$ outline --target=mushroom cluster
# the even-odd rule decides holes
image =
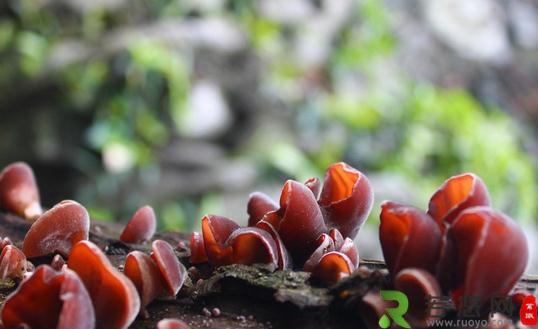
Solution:
[[[406,293],[410,301],[410,311],[407,315],[415,327],[424,327],[432,314],[427,314],[424,301],[427,296],[451,295],[456,307],[462,308],[462,296],[478,296],[483,307],[493,296],[505,296],[510,292],[523,273],[528,260],[528,248],[525,236],[520,227],[510,218],[504,214],[491,208],[489,195],[486,186],[478,176],[469,173],[449,178],[433,195],[429,203],[427,212],[413,207],[392,202],[383,202],[379,234],[384,257],[395,288]]]
[[[15,247],[9,238],[0,239],[0,280],[8,278],[21,281],[16,290],[9,295],[1,309],[2,328],[9,329],[25,328],[38,329],[125,329],[134,321],[142,306],[146,306],[154,298],[161,295],[176,296],[186,277],[185,267],[179,261],[171,245],[163,240],[153,240],[151,256],[135,250],[127,256],[124,273],[120,272],[97,245],[89,241],[90,217],[87,211],[81,204],[70,200],[63,201],[43,213],[39,200],[39,193],[31,167],[23,163],[15,163],[5,168],[0,175],[0,208],[32,221],[23,241],[22,250]],[[139,243],[150,240],[155,232],[156,218],[152,208],[146,205],[136,212],[121,234],[120,240],[126,243]],[[157,328],[189,328],[178,320],[166,320]],[[27,258],[41,263],[46,259],[52,259],[50,265],[39,265],[35,271]]]
[[[20,250],[7,237],[0,240],[0,280],[13,279],[19,286],[6,300],[0,312],[3,329],[29,328],[126,329],[149,303],[160,297],[175,298],[186,280],[187,272],[171,245],[163,240],[152,240],[156,227],[156,214],[149,205],[137,210],[118,238],[125,244],[151,243],[151,252],[133,251],[126,256],[122,274],[97,245],[89,241],[90,217],[84,206],[68,199],[43,212],[35,177],[29,166],[23,163],[14,163],[0,172],[0,208],[27,219],[25,227],[29,226]],[[407,294],[411,305],[407,317],[414,327],[424,327],[435,313],[427,313],[424,303],[425,297],[450,295],[460,309],[463,296],[480,296],[483,307],[492,298],[509,294],[525,269],[528,259],[528,248],[525,236],[513,220],[504,214],[491,208],[487,188],[480,178],[472,173],[449,178],[431,197],[427,211],[386,200],[381,206],[379,237],[393,287]],[[366,175],[344,163],[335,163],[328,168],[323,182],[315,178],[302,183],[290,179],[284,184],[278,204],[262,192],[251,193],[247,204],[248,227],[241,227],[232,220],[222,216],[206,215],[201,219],[201,232],[194,232],[190,238],[190,260],[192,264],[208,263],[213,267],[232,264],[269,264],[278,269],[299,269],[312,273],[312,278],[325,284],[332,284],[355,271],[358,276],[367,275],[359,266],[359,253],[353,241],[371,211],[374,194]],[[361,307],[375,317],[364,322],[376,322],[385,311],[385,301],[375,288],[363,295]],[[164,319],[157,324],[157,329],[189,328],[178,319]],[[514,292],[512,298],[517,305],[527,298],[524,292]],[[31,261],[38,265],[50,260],[50,265],[40,265],[35,270]]]
[[[250,195],[247,208],[249,227],[241,227],[232,220],[221,216],[207,215],[202,218],[202,233],[194,232],[190,238],[191,258],[192,263],[208,262],[215,266],[239,263],[244,264],[262,263],[271,264],[280,269],[297,268],[312,272],[314,276],[327,283],[333,283],[342,277],[351,274],[359,265],[358,253],[353,240],[372,209],[373,193],[367,177],[359,171],[344,163],[335,163],[328,168],[323,184],[316,178],[310,179],[303,184],[289,179],[284,185],[278,204],[265,194],[257,192]]]

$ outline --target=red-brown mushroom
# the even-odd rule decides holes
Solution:
[[[325,221],[328,227],[338,229],[344,237],[355,238],[360,228],[367,218],[373,205],[373,192],[368,179],[363,173],[342,162],[331,165],[328,170],[325,177],[323,187],[320,195],[319,202],[324,211]]]
[[[479,296],[484,304],[494,296],[503,296],[508,294],[522,274],[527,264],[529,252],[525,236],[520,227],[509,217],[488,207],[473,207],[462,212],[452,223],[447,232],[447,243],[446,250],[441,261],[439,275],[444,289],[450,291],[456,304],[461,305],[459,296]]]
[[[266,213],[277,210],[279,206],[270,197],[263,193],[259,192],[255,192],[250,194],[248,203],[247,204],[247,212],[249,216],[248,223],[249,226],[255,226],[257,222],[261,220]]]
[[[281,270],[290,268],[293,266],[291,257],[288,251],[275,228],[268,222],[264,220],[260,220],[255,226],[269,233],[273,239],[276,245],[278,257],[278,268]]]
[[[189,245],[191,254],[190,255],[190,263],[195,264],[204,263],[208,261],[208,258],[206,253],[205,246],[202,234],[198,232],[192,232],[190,239],[190,243]]]
[[[39,192],[33,171],[26,163],[18,162],[5,167],[0,174],[0,207],[32,221],[43,213],[40,201]]]
[[[428,213],[439,225],[443,231],[446,224],[451,224],[460,213],[467,208],[475,206],[488,206],[490,202],[489,194],[487,188],[482,180],[477,175],[470,173],[467,173],[456,176],[454,176],[446,180],[438,190],[433,195],[430,200],[428,208]]]
[[[222,216],[207,215],[202,218],[202,234],[207,256],[211,264],[216,265],[226,265],[232,263],[232,255],[233,251],[231,246],[226,245],[226,241],[233,231],[239,228],[239,225],[227,218]]]
[[[355,269],[355,266],[347,256],[339,252],[333,251],[323,255],[317,265],[312,272],[312,276],[328,284],[333,284],[337,282],[343,278],[350,275]]]
[[[32,276],[22,282],[17,289],[7,298],[2,309],[2,322],[6,329],[30,328],[35,329],[95,329],[95,314],[90,297],[84,285],[76,273],[68,269],[62,272],[57,272],[47,265],[43,265],[38,267]]]
[[[379,230],[379,234],[382,250],[389,272],[394,276],[402,269],[410,267],[422,268],[432,273],[436,273],[436,267],[438,262],[441,245],[441,234],[440,229],[436,223],[430,216],[416,208],[399,204],[394,202],[385,202],[381,205],[382,209],[380,217],[381,221]]]
[[[139,294],[141,301],[141,306],[144,307],[146,306],[163,292],[165,283],[157,265],[150,256],[140,251],[133,251],[127,255],[124,267],[124,273],[134,284]]]
[[[108,259],[96,245],[89,241],[80,241],[73,248],[68,260],[68,267],[76,272],[81,279],[89,293],[95,310],[97,329],[125,329],[133,322],[140,309],[140,300],[136,289],[132,282],[123,274],[114,268]]]
[[[408,298],[409,302],[409,308],[406,317],[411,324],[415,327],[423,328],[428,326],[431,321],[442,316],[442,309],[428,309],[427,303],[428,298],[440,298],[442,294],[441,288],[435,277],[430,273],[424,270],[415,268],[406,268],[398,273],[394,280],[394,287],[405,294]]]
[[[8,245],[2,249],[0,257],[0,279],[5,280],[6,278],[17,279],[22,280],[28,268],[28,263],[26,257],[22,251],[16,247],[12,245]]]
[[[157,325],[156,329],[189,329],[190,327],[184,322],[178,319],[164,319],[160,321],[159,321]]]
[[[156,229],[156,218],[154,210],[151,206],[146,205],[146,206],[139,208],[135,213],[129,222],[128,222],[120,236],[120,241],[127,243],[139,243],[149,241],[155,233]]]
[[[303,270],[308,272],[312,272],[319,263],[321,259],[326,253],[331,252],[335,250],[335,245],[333,239],[329,235],[324,233],[319,237],[317,242],[318,246],[304,264],[303,266]]]
[[[327,231],[321,211],[311,190],[303,184],[289,179],[285,184],[282,191],[280,199],[280,208],[278,212],[269,213],[263,218],[268,222],[274,226],[292,257],[297,264],[302,264],[307,258],[317,247],[316,241],[319,236]]]
[[[82,240],[88,240],[90,221],[88,212],[83,206],[74,201],[67,200],[59,203],[51,209],[47,211],[34,222],[24,238],[22,250],[28,258],[37,257],[55,253],[59,253],[63,256],[68,256],[74,244]]]
[[[157,265],[164,280],[164,284],[169,296],[175,296],[183,284],[187,276],[187,272],[183,264],[177,258],[171,245],[165,241],[161,240],[155,240],[152,244],[152,250],[151,257]]]
[[[226,242],[226,244],[232,247],[232,262],[236,264],[250,264],[259,263],[272,264],[276,267],[278,267],[279,253],[277,246],[271,234],[266,231],[256,227],[248,227],[246,228],[240,228],[236,230],[231,234]]]
[[[162,240],[157,240],[152,243],[152,250],[151,257],[139,251],[134,251],[128,254],[126,260],[124,268],[124,273],[134,284],[138,292],[141,299],[142,306],[146,306],[157,297],[165,294],[171,297],[176,295],[186,279],[187,273],[185,267],[179,261],[175,254],[171,245]]]

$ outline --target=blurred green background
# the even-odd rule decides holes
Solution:
[[[321,177],[329,163],[344,160],[369,175],[376,191],[376,204],[389,198],[425,208],[430,195],[447,177],[472,170],[486,181],[496,206],[522,222],[531,223],[538,218],[537,162],[538,92],[538,8],[530,1],[407,1],[205,0],[201,1],[83,0],[7,0],[0,3],[0,166],[16,160],[27,160],[36,170],[45,205],[50,206],[64,198],[74,198],[86,205],[95,219],[126,221],[137,207],[149,203],[157,209],[160,229],[195,230],[203,213],[222,213],[244,222],[248,192],[260,189],[276,197],[286,178]],[[377,206],[369,221],[377,224]]]

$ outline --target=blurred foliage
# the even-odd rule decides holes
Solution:
[[[260,88],[266,96],[276,98],[290,109],[290,131],[277,135],[269,129],[259,129],[241,150],[233,150],[229,156],[257,163],[268,180],[290,176],[302,180],[315,176],[321,177],[326,167],[332,162],[344,160],[371,174],[391,173],[405,177],[419,194],[412,197],[424,207],[429,196],[449,176],[468,171],[477,172],[488,184],[496,206],[521,219],[536,218],[538,201],[536,165],[522,147],[520,126],[500,109],[485,108],[464,90],[443,90],[423,82],[410,81],[399,71],[382,71],[390,62],[398,43],[382,3],[374,0],[363,0],[331,44],[328,60],[320,67],[307,66],[298,58],[290,55],[302,34],[307,33],[304,26],[276,21],[261,14],[256,1],[225,1],[225,5],[215,10],[192,10],[190,2],[162,0],[149,3],[134,1],[133,7],[143,6],[144,22],[172,18],[196,18],[226,17],[240,26],[256,56],[263,60],[264,72]],[[93,52],[83,61],[62,66],[53,76],[62,91],[63,98],[51,105],[62,111],[74,111],[89,116],[91,123],[76,167],[93,179],[94,184],[81,188],[78,197],[87,204],[93,216],[104,219],[118,218],[118,212],[100,200],[99,195],[128,193],[120,188],[123,183],[137,177],[150,185],[160,173],[154,151],[166,145],[185,128],[185,105],[189,98],[194,71],[192,54],[149,39],[141,38],[110,58]],[[7,88],[49,76],[54,65],[47,61],[57,45],[65,39],[81,40],[99,48],[103,37],[108,31],[130,25],[131,17],[97,8],[80,15],[63,15],[65,9],[43,10],[39,0],[8,1],[13,14],[0,18],[0,86]],[[178,196],[177,200],[160,204],[158,210],[162,228],[192,229],[192,220],[205,212],[218,212],[223,200],[217,191],[203,196]],[[134,191],[130,191],[124,208],[119,213],[123,216],[145,201]]]

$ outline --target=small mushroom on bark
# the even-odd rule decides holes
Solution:
[[[120,241],[127,243],[139,243],[149,241],[155,233],[156,229],[156,218],[154,210],[151,206],[146,205],[146,206],[139,208],[135,213],[129,222],[128,222],[120,236]]]
[[[125,329],[133,322],[140,309],[140,300],[135,287],[131,281],[123,274],[113,267],[109,260],[104,254],[96,245],[89,241],[80,241],[73,248],[68,260],[68,267],[77,273],[88,291],[92,301],[95,311],[97,329]]]
[[[339,252],[335,252],[334,251],[323,255],[316,267],[314,269],[312,273],[313,276],[327,284],[333,284],[337,282],[343,278],[350,275],[355,269],[355,267],[349,258],[345,255]]]
[[[126,260],[124,267],[124,273],[134,284],[138,292],[141,299],[141,305],[145,307],[153,300],[160,295],[167,295],[171,297],[175,296],[182,286],[187,276],[187,272],[182,263],[180,263],[173,250],[172,246],[163,240],[157,240],[152,243],[152,252],[150,256],[139,251],[134,251],[128,254]]]
[[[359,255],[356,247],[350,238],[343,239],[342,234],[336,229],[331,229],[330,234],[321,234],[317,241],[318,246],[303,266],[303,271],[312,272],[313,278],[323,281],[326,284],[333,284],[356,270],[359,265]]]
[[[42,210],[38,188],[33,171],[26,163],[18,162],[5,167],[0,173],[0,208],[4,209],[29,220],[33,220],[42,214]]]
[[[381,221],[379,232],[379,236],[384,257],[389,271],[393,277],[397,275],[400,270],[410,267],[421,268],[435,274],[439,256],[442,240],[440,229],[436,223],[429,215],[418,209],[413,207],[399,204],[394,202],[387,201],[382,203],[382,209],[380,217]]]
[[[460,296],[480,296],[482,302],[486,303],[494,296],[504,296],[509,293],[523,273],[527,265],[529,254],[526,238],[520,227],[509,217],[488,207],[481,206],[466,209],[452,222],[447,231],[447,245],[441,261],[439,275],[443,288],[450,292],[456,305],[461,306]]]
[[[415,268],[406,268],[398,273],[394,280],[394,285],[396,289],[402,292],[408,297],[409,303],[409,308],[406,317],[413,326],[413,327],[424,328],[435,319],[441,317],[443,310],[439,309],[428,309],[427,304],[428,298],[438,298],[442,296],[441,288],[435,277],[430,273],[424,270]]]
[[[152,301],[161,294],[164,289],[164,281],[157,266],[150,256],[140,251],[133,251],[127,255],[124,267],[124,273],[134,284],[139,294],[141,301],[141,306],[145,307]]]
[[[226,241],[233,231],[239,228],[239,225],[226,217],[213,215],[207,215],[202,218],[202,234],[207,256],[210,263],[217,266],[231,264],[232,262],[232,255],[233,251],[231,246],[226,245]]]
[[[208,261],[208,258],[206,253],[205,246],[202,234],[198,232],[194,232],[191,234],[189,248],[190,246],[190,263],[195,264],[204,263]]]
[[[318,246],[309,258],[303,265],[303,270],[308,272],[312,272],[319,263],[321,259],[326,253],[331,252],[335,250],[335,245],[333,239],[327,234],[323,233],[318,239]]]
[[[169,296],[175,296],[185,281],[187,274],[186,268],[184,266],[177,258],[171,245],[165,241],[161,240],[155,240],[152,244],[152,250],[151,257],[157,265],[164,280],[165,286]]]
[[[22,250],[28,258],[43,256],[51,254],[58,253],[65,257],[68,256],[73,246],[79,241],[88,239],[90,223],[89,215],[86,209],[78,203],[70,200],[66,200],[59,203],[39,217],[32,225],[24,238]]]
[[[359,303],[358,308],[360,316],[367,328],[372,329],[379,329],[379,319],[385,314],[386,308],[386,303],[380,295],[379,291],[368,291],[363,297]]]
[[[232,258],[232,262],[236,264],[248,264],[246,265],[257,263],[272,264],[276,267],[278,266],[279,256],[279,252],[276,244],[271,234],[266,231],[256,227],[248,227],[235,230],[229,237],[226,243],[231,246],[233,251]]]
[[[266,214],[265,220],[272,224],[277,231],[296,264],[303,264],[308,257],[316,248],[316,241],[319,236],[327,231],[321,211],[311,190],[303,184],[289,179],[285,184],[282,191],[280,199],[280,209],[276,212]]]
[[[489,194],[487,188],[482,180],[476,175],[472,173],[467,173],[455,176],[446,180],[438,190],[433,195],[430,200],[428,208],[428,214],[438,223],[443,231],[446,225],[451,224],[461,212],[467,208],[478,206],[488,206],[490,202]]]
[[[249,195],[249,200],[247,206],[247,212],[249,216],[248,225],[251,226],[255,226],[257,222],[261,220],[266,213],[277,210],[278,206],[270,197],[263,193],[259,192],[255,192]]]
[[[319,199],[320,206],[322,207],[326,223],[329,228],[336,228],[341,232],[344,237],[355,238],[360,228],[367,218],[373,205],[373,192],[368,179],[364,174],[343,162],[339,162],[331,165],[327,170]]]
[[[293,264],[291,257],[288,251],[280,237],[274,226],[265,220],[260,220],[255,226],[269,233],[273,239],[276,245],[278,257],[278,268],[281,270],[285,269],[292,268]]]
[[[28,263],[26,257],[22,251],[16,247],[12,245],[7,245],[2,251],[0,257],[0,279],[4,280],[8,278],[22,280],[24,276],[28,269]]]

